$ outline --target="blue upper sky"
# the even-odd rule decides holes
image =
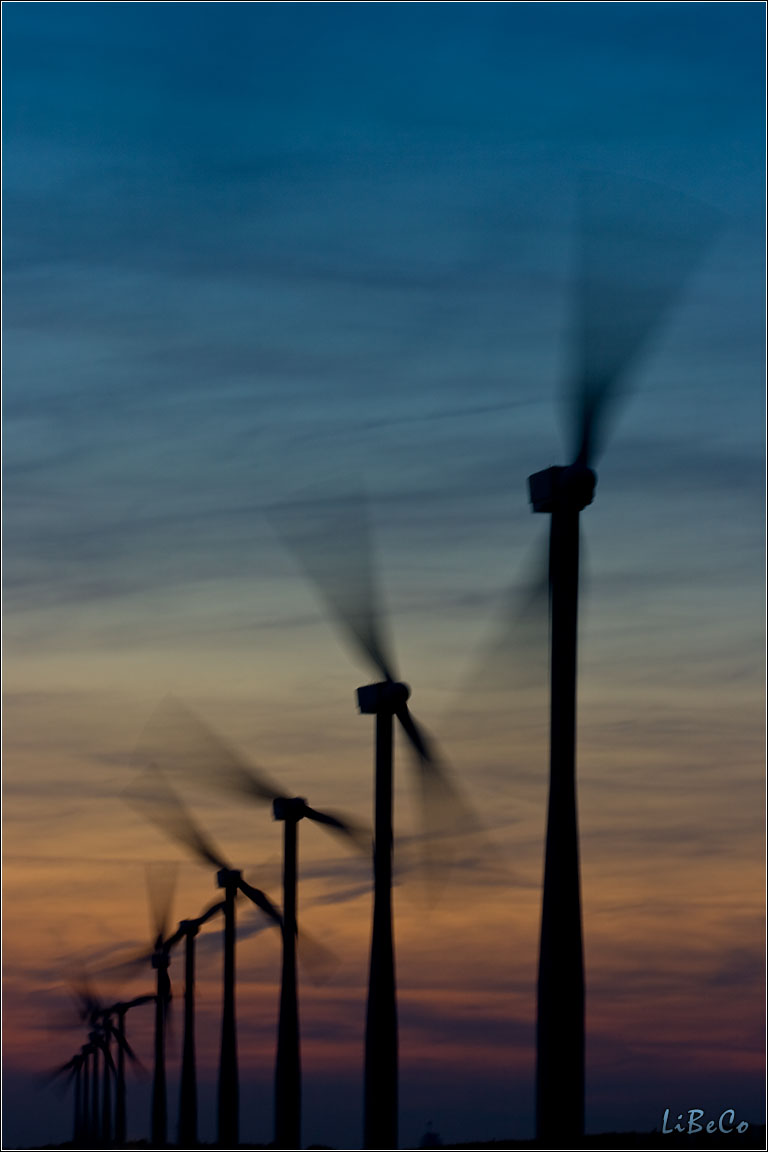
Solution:
[[[61,560],[55,595],[78,597],[78,575],[69,528],[100,554],[86,593],[109,590],[111,580],[152,582],[145,522],[186,502],[186,515],[235,519],[215,563],[226,565],[241,511],[312,479],[327,465],[377,471],[382,488],[484,487],[489,467],[505,484],[559,452],[554,401],[565,366],[576,181],[585,166],[650,178],[702,197],[726,213],[726,231],[693,291],[688,330],[678,324],[668,356],[687,340],[695,355],[645,382],[634,434],[654,442],[678,438],[701,455],[701,468],[738,483],[746,444],[759,445],[755,407],[761,345],[762,12],[758,4],[285,5],[281,4],[9,4],[5,16],[6,459],[9,603],[54,594],[42,587],[50,558]],[[110,573],[111,532],[117,530],[137,561]],[[688,469],[677,444],[668,466]],[[449,413],[471,409],[461,425]]]

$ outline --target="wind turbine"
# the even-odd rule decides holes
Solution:
[[[211,906],[200,916],[194,919],[181,921],[174,937],[185,940],[185,957],[184,1024],[179,1105],[178,1137],[179,1145],[185,1147],[195,1147],[198,1139],[197,1124],[197,1091],[195,1045],[195,941],[200,928],[215,915],[225,910],[224,902],[217,902]]]
[[[183,1033],[179,1105],[178,1138],[180,1146],[193,1147],[197,1144],[197,1093],[195,1059],[195,995],[194,991],[195,969],[195,940],[201,926],[226,907],[223,902],[217,902],[196,919],[181,921],[174,933],[164,939],[164,950],[169,956],[173,948],[184,939],[185,945],[184,1028]],[[125,1142],[125,1116],[124,1061],[121,1066],[122,1053],[119,1047],[117,1071],[118,1086],[116,1112],[115,1139],[117,1144]],[[129,1055],[136,1060],[124,1036],[124,1016],[126,1011],[142,1003],[156,1002],[157,997],[152,995],[135,998],[132,1002],[115,1004],[108,1010],[116,1015],[118,1022],[116,1032]],[[153,957],[155,952],[144,954],[127,963],[145,962]],[[121,1108],[120,1085],[122,1081],[123,1087]],[[123,963],[117,966],[122,969],[127,965]],[[161,1088],[157,1096],[161,1099]]]
[[[90,1100],[88,1100],[88,1080],[86,1075],[86,1128],[91,1139],[97,1144],[108,1146],[111,1138],[111,1093],[109,1075],[116,1070],[104,1029],[97,1025],[90,1031],[87,1044],[83,1050],[86,1058],[86,1071],[88,1058],[91,1058]],[[103,1080],[99,1080],[99,1056],[100,1052],[103,1060]]]
[[[69,1071],[65,1087],[73,1080],[75,1084],[75,1115],[73,1143],[82,1142],[95,1144],[104,1140],[101,1125],[99,1069],[98,1064],[99,1051],[104,1053],[103,1037],[100,1026],[98,1000],[76,989],[75,994],[79,1001],[78,1014],[80,1020],[89,1024],[88,1040],[74,1057],[45,1076],[42,1083],[49,1083]],[[107,1058],[105,1054],[105,1076],[107,1072]]]
[[[102,1052],[103,1068],[100,1135],[105,1147],[110,1147],[112,1140],[112,1100],[110,1072],[113,1077],[116,1073],[116,1067],[110,1049],[110,1042],[113,1032],[111,1024],[106,1018],[102,1018],[100,1026],[91,1034],[91,1038],[97,1050]]]
[[[150,907],[152,945],[149,951],[142,951],[102,970],[103,974],[131,971],[149,962],[156,973],[154,994],[114,1007],[127,1010],[141,1003],[151,1002],[155,1004],[152,1089],[151,1096],[151,1141],[153,1147],[165,1147],[167,1142],[167,1090],[165,1060],[168,1016],[171,1000],[171,986],[169,974],[171,939],[168,933],[171,904],[175,879],[175,865],[158,864],[147,866],[147,885]],[[123,1027],[122,1012],[118,1013],[119,1027]]]
[[[111,1006],[110,1011],[116,1018],[115,1032],[117,1043],[117,1062],[115,1104],[114,1139],[117,1146],[125,1145],[127,1126],[127,1104],[125,1062],[126,1053],[134,1063],[138,1063],[138,1059],[129,1044],[126,1037],[125,1018],[128,1012],[135,1007],[155,1002],[155,995],[143,995],[126,1002],[118,1002]]]
[[[121,1001],[110,1004],[94,992],[89,977],[84,974],[74,985],[73,991],[77,1004],[77,1014],[80,1021],[87,1021],[92,1028],[102,1029],[108,1045],[114,1039],[116,1046],[114,1128],[114,1142],[118,1145],[124,1144],[126,1139],[126,1091],[125,1056],[135,1065],[144,1068],[126,1038],[125,1018],[128,1012],[135,1007],[155,1002],[155,995],[138,996],[129,1001]],[[102,1127],[105,1139],[109,1140],[111,1123],[111,1107],[103,1106],[103,1114],[110,1117],[109,1126],[102,1117]],[[140,960],[147,960],[145,954]],[[126,967],[122,963],[118,968]]]
[[[297,501],[273,507],[271,518],[278,533],[317,588],[336,623],[361,658],[381,679],[357,690],[359,712],[375,716],[374,799],[374,841],[373,850],[374,900],[366,1022],[364,1090],[364,1148],[393,1148],[398,1147],[398,1041],[392,905],[393,826],[393,725],[396,717],[413,754],[426,824],[433,836],[478,830],[477,820],[460,797],[424,730],[416,723],[407,705],[411,688],[398,679],[379,618],[367,518],[364,501],[352,495],[329,501]]]
[[[72,1146],[76,1147],[81,1144],[85,1136],[84,1127],[84,1110],[85,1110],[83,1089],[86,1060],[86,1045],[72,1058],[43,1077],[42,1084],[48,1084],[68,1072],[64,1085],[65,1090],[72,1082],[74,1086],[74,1094],[73,1099],[74,1109]]]
[[[256,769],[197,716],[173,698],[167,698],[156,711],[144,734],[143,746],[149,758],[162,761],[164,768],[173,768],[185,776],[258,804],[272,804],[274,819],[283,822],[283,907],[281,987],[275,1079],[275,1146],[283,1148],[301,1148],[301,1073],[296,951],[298,929],[297,920],[297,830],[299,821],[307,819],[324,827],[364,852],[370,851],[370,832],[346,816],[314,809],[303,798],[289,796],[262,771]]]
[[[98,1066],[98,1049],[90,1038],[83,1050],[85,1056],[84,1095],[84,1131],[87,1141],[99,1142],[99,1089]]]
[[[165,1147],[167,1143],[166,1031],[172,994],[169,972],[171,943],[169,933],[170,910],[175,873],[161,872],[156,869],[147,873],[152,912],[154,943],[149,955],[150,963],[156,974],[153,1081],[151,1101],[151,1136],[153,1147]]]
[[[218,1093],[218,1139],[223,1147],[237,1147],[239,1140],[239,1081],[237,1051],[235,997],[235,953],[236,931],[235,904],[238,893],[245,895],[273,922],[282,927],[282,918],[279,911],[264,893],[248,884],[240,871],[231,868],[208,836],[204,834],[157,768],[144,774],[125,790],[123,796],[151,822],[168,836],[180,843],[201,861],[216,868],[218,886],[224,890],[223,908],[224,924],[222,1025]],[[181,929],[167,944],[175,943],[182,936]]]
[[[646,182],[589,175],[582,188],[582,246],[577,299],[576,352],[570,374],[573,403],[571,414],[572,463],[565,467],[551,467],[528,478],[532,511],[550,515],[548,582],[550,621],[550,774],[538,978],[536,1108],[538,1141],[547,1148],[574,1148],[584,1133],[584,981],[575,766],[579,533],[580,512],[592,502],[597,478],[593,466],[602,447],[608,409],[616,401],[619,385],[676,296],[712,232],[716,214],[698,202]]]
[[[135,1065],[140,1063],[126,1039],[124,1020],[126,1012],[132,1007],[155,1000],[155,996],[143,996],[126,1003],[109,1004],[94,993],[88,977],[84,975],[73,988],[78,1005],[77,1012],[80,1020],[88,1023],[92,1029],[91,1040],[93,1047],[102,1053],[104,1065],[100,1121],[100,1138],[107,1146],[111,1146],[113,1136],[116,1144],[125,1143],[125,1054]],[[114,1076],[115,1086],[114,1134],[110,1073]],[[113,1039],[116,1043],[117,1053],[117,1065],[112,1058],[110,1045]]]

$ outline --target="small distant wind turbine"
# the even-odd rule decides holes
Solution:
[[[218,886],[223,889],[224,941],[222,1026],[218,1092],[218,1140],[223,1147],[237,1147],[239,1140],[239,1084],[236,1031],[235,994],[235,953],[236,931],[235,904],[238,892],[246,896],[274,923],[282,927],[282,915],[265,894],[243,880],[241,872],[230,867],[208,836],[204,834],[157,768],[144,774],[123,792],[123,796],[148,820],[168,836],[184,846],[201,861],[216,868]],[[181,936],[178,932],[172,939],[175,943]]]
[[[138,1059],[126,1040],[124,1022],[125,1013],[132,1007],[155,1000],[154,996],[139,997],[128,1003],[109,1004],[94,993],[89,978],[84,975],[73,988],[79,1019],[89,1023],[92,1030],[91,1039],[95,1047],[102,1052],[104,1067],[100,1122],[100,1137],[106,1146],[111,1146],[113,1134],[112,1103],[110,1071],[115,1081],[115,1103],[114,1142],[125,1142],[125,1058],[126,1054],[133,1063],[139,1065]],[[116,1043],[117,1064],[112,1060],[110,1047],[113,1039]]]
[[[83,974],[74,985],[72,990],[77,1003],[77,1014],[80,1021],[88,1022],[92,1029],[102,1029],[108,1046],[114,1039],[117,1053],[115,1076],[114,1141],[117,1145],[124,1144],[126,1139],[126,1089],[125,1056],[137,1067],[143,1069],[141,1062],[126,1039],[125,1017],[132,1008],[155,1002],[155,995],[147,995],[136,997],[129,1001],[110,1003],[95,993],[88,976]],[[105,1102],[102,1107],[103,1113],[102,1120],[103,1138],[109,1140],[111,1125],[111,1106]],[[142,962],[148,957],[141,956]]]
[[[157,865],[147,867],[147,884],[150,907],[152,944],[149,951],[142,951],[102,970],[103,974],[130,971],[149,962],[156,973],[155,981],[156,991],[152,996],[140,997],[124,1005],[114,1006],[118,1019],[118,1032],[123,1026],[124,1012],[139,1004],[152,1002],[155,1006],[154,1039],[154,1060],[151,1101],[151,1139],[153,1147],[164,1147],[167,1142],[167,1092],[165,1063],[167,1023],[171,999],[171,986],[169,974],[171,940],[169,934],[169,922],[175,875],[175,866]],[[120,1124],[124,1124],[124,1108],[123,1104]]]
[[[82,1143],[85,1137],[85,1129],[84,1118],[87,1089],[83,1094],[83,1085],[86,1067],[86,1045],[72,1058],[44,1076],[42,1083],[47,1084],[66,1074],[64,1088],[74,1084],[74,1094],[73,1099],[74,1109],[72,1146],[77,1147]]]
[[[92,1053],[92,1048],[88,1043],[81,1047],[82,1065],[82,1073],[80,1119],[80,1139],[87,1140],[91,1133],[90,1088],[90,1060]]]
[[[579,527],[580,512],[593,501],[596,477],[593,467],[602,445],[608,411],[616,400],[619,384],[668,309],[713,230],[716,214],[697,202],[646,182],[591,176],[585,180],[582,197],[583,225],[577,304],[577,350],[571,373],[573,458],[568,467],[552,467],[528,477],[532,511],[551,515],[548,570],[550,625],[550,777],[538,981],[537,1062],[537,1137],[542,1146],[553,1148],[576,1147],[584,1132],[584,983],[575,768]]]
[[[302,798],[289,796],[261,770],[257,770],[197,716],[174,699],[168,698],[160,705],[146,729],[143,744],[164,767],[177,770],[178,774],[258,804],[272,804],[275,819],[284,823],[283,854],[283,937],[281,987],[275,1081],[275,1146],[282,1148],[301,1148],[301,1072],[296,957],[297,933],[297,824],[305,818],[324,827],[361,851],[370,851],[370,832],[349,817],[314,809]]]
[[[170,960],[170,945],[169,926],[172,895],[172,885],[166,877],[162,882],[162,889],[158,887],[158,881],[150,882],[150,899],[153,906],[153,925],[154,945],[149,957],[152,967],[156,972],[154,1047],[154,1063],[151,1112],[151,1139],[154,1147],[166,1147],[167,1141],[166,1029],[172,994],[169,972]],[[162,874],[155,872],[156,877]]]
[[[95,1143],[100,1140],[99,1074],[98,1059],[99,1050],[93,1041],[91,1032],[88,1042],[83,1049],[85,1057],[85,1070],[84,1089],[85,1093],[84,1108],[84,1122],[86,1137]]]
[[[90,1031],[87,1044],[82,1050],[85,1061],[85,1125],[88,1135],[94,1142],[109,1146],[111,1139],[111,1102],[110,1073],[114,1073],[115,1067],[109,1048],[108,1039],[102,1027],[98,1026]],[[100,1054],[103,1062],[103,1079],[100,1080],[99,1059]],[[89,1059],[91,1067],[90,1082],[87,1075]]]
[[[346,496],[330,503],[315,500],[281,505],[271,511],[276,530],[320,592],[331,614],[360,657],[382,678],[378,682],[357,689],[359,712],[376,716],[375,754],[374,845],[373,850],[374,900],[365,1045],[364,1148],[396,1148],[398,1139],[398,1040],[392,910],[393,721],[396,717],[413,752],[425,821],[433,836],[477,831],[478,821],[459,795],[424,730],[415,721],[409,709],[410,687],[398,680],[379,619],[365,505],[360,498]]]
[[[174,937],[185,940],[185,957],[184,1022],[179,1104],[178,1141],[181,1147],[195,1147],[198,1139],[197,1124],[197,1091],[195,1045],[195,941],[200,928],[215,915],[224,911],[224,902],[217,902],[211,906],[200,916],[194,919],[181,921]]]
[[[127,1126],[127,1104],[125,1062],[126,1053],[133,1063],[139,1063],[137,1058],[126,1038],[125,1017],[130,1010],[136,1007],[155,1002],[155,995],[143,995],[126,1002],[116,1002],[110,1009],[116,1020],[115,1030],[117,1042],[117,1060],[114,1137],[116,1146],[125,1145]]]
[[[103,1017],[101,1025],[91,1036],[97,1048],[102,1054],[103,1069],[100,1136],[106,1148],[112,1144],[112,1108],[111,1077],[116,1076],[116,1067],[111,1053],[110,1044],[113,1033],[113,1027],[108,1017]]]

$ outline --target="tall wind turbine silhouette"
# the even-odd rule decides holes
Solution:
[[[274,819],[283,822],[283,936],[281,986],[275,1078],[275,1146],[283,1148],[301,1148],[301,1071],[297,973],[297,883],[298,823],[304,818],[318,824],[366,854],[370,849],[371,832],[349,817],[337,813],[321,812],[309,806],[305,799],[288,795],[261,770],[255,767],[197,716],[178,701],[169,697],[158,708],[147,726],[143,742],[144,754],[184,777],[259,805],[272,804]]]
[[[433,836],[477,829],[477,820],[461,798],[423,729],[416,723],[407,705],[411,688],[398,679],[385,634],[376,591],[366,504],[361,497],[347,495],[329,500],[296,500],[272,508],[270,517],[277,532],[317,588],[333,619],[359,656],[381,679],[357,690],[359,712],[375,717],[374,796],[374,901],[366,1020],[364,1092],[364,1148],[394,1148],[398,1147],[398,1039],[392,905],[393,845],[393,725],[396,717],[413,754],[426,824]]]
[[[195,1034],[195,941],[201,927],[217,914],[225,911],[225,903],[220,901],[212,905],[197,918],[181,921],[172,941],[184,939],[185,945],[184,1019],[179,1101],[178,1142],[181,1147],[195,1147],[198,1140],[198,1120]]]
[[[153,1065],[151,1100],[151,1141],[153,1147],[165,1147],[167,1143],[166,1035],[171,998],[171,986],[169,972],[171,948],[176,939],[172,940],[169,931],[170,912],[176,875],[176,865],[158,864],[147,866],[147,891],[149,896],[152,944],[149,950],[143,950],[101,970],[102,974],[131,972],[149,962],[155,971],[155,993],[114,1007],[125,1011],[141,1003],[153,1002],[155,1006],[154,1021]],[[118,1012],[118,1028],[122,1026],[123,1012]]]
[[[236,991],[235,968],[236,923],[235,906],[238,892],[247,897],[274,923],[282,928],[282,916],[275,906],[261,890],[254,888],[244,880],[240,871],[231,868],[213,842],[200,828],[180,798],[170,786],[157,767],[141,775],[122,794],[146,819],[183,846],[202,862],[217,868],[217,884],[225,892],[222,906],[224,921],[222,1025],[218,1091],[218,1140],[223,1147],[237,1147],[239,1140],[239,1079],[237,1049],[235,995]],[[181,928],[168,942],[168,946],[178,941],[184,933]],[[218,906],[213,906],[204,917],[218,910]]]
[[[584,1131],[584,980],[575,765],[579,535],[580,512],[593,501],[596,479],[593,466],[602,448],[609,410],[616,401],[620,384],[664,316],[713,232],[717,215],[704,205],[649,183],[594,174],[584,178],[581,195],[581,260],[577,284],[576,349],[570,373],[572,462],[567,467],[552,467],[528,477],[532,511],[550,515],[548,583],[550,612],[550,774],[538,977],[536,1109],[538,1141],[548,1148],[575,1148]]]

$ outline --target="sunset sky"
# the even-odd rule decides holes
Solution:
[[[395,931],[400,1015],[401,1147],[414,1147],[430,1121],[448,1142],[533,1135],[535,991],[547,780],[545,650],[521,619],[495,693],[476,672],[536,562],[546,518],[531,516],[525,478],[565,458],[563,398],[571,349],[579,176],[586,170],[656,182],[712,206],[720,223],[679,299],[634,366],[581,528],[585,544],[579,695],[579,795],[587,998],[586,1130],[660,1127],[665,1108],[763,1121],[764,228],[764,8],[762,4],[188,4],[3,4],[4,188],[4,1147],[26,1147],[70,1138],[71,1103],[38,1079],[84,1043],[85,1028],[62,1029],[71,981],[149,943],[145,865],[179,860],[174,918],[195,917],[216,895],[214,877],[123,803],[137,743],[158,702],[172,692],[278,780],[313,804],[371,820],[372,720],[357,714],[354,690],[371,679],[281,539],[277,506],[297,494],[367,492],[379,585],[415,715],[434,733],[487,829],[492,851],[469,846],[440,903],[426,910],[411,865],[417,821],[405,747],[397,747]],[[362,1058],[370,915],[370,867],[314,827],[301,826],[300,922],[338,958],[322,983],[303,977],[304,1142],[356,1148],[362,1133]],[[243,1141],[270,1140],[280,942],[246,913],[237,969]],[[249,881],[279,898],[280,829],[268,813],[182,784],[190,807]],[[215,924],[200,952],[201,1134],[213,1139],[221,956]],[[131,1080],[129,1136],[148,1135],[148,1084]],[[129,1039],[149,1065],[151,1011],[129,1017]],[[93,977],[103,996],[149,992],[150,970],[132,982]],[[173,1118],[181,1014],[169,1050]],[[180,962],[170,969],[180,1007]]]

